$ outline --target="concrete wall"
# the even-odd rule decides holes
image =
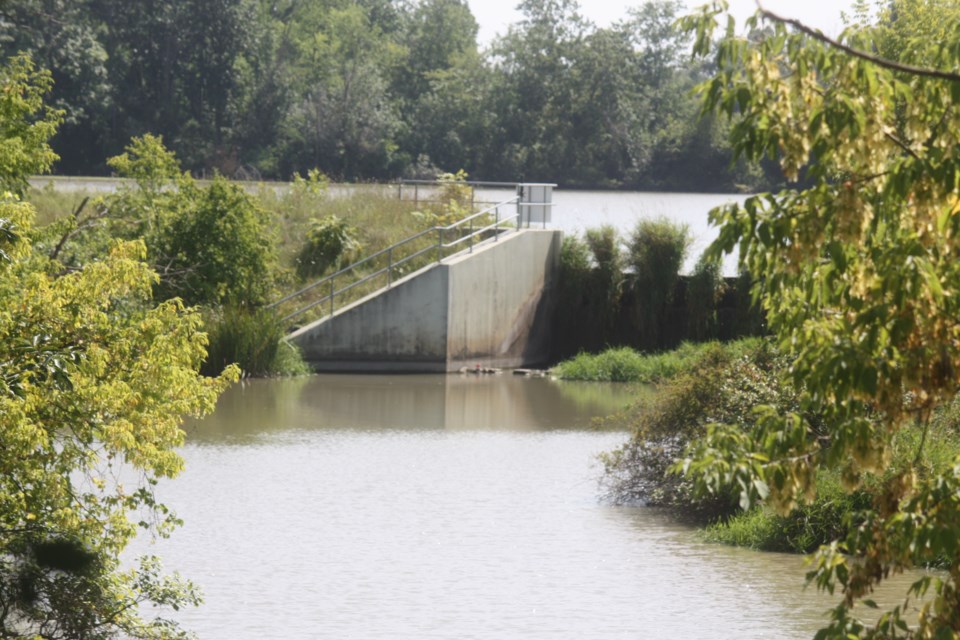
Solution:
[[[338,312],[334,317],[303,327],[288,338],[300,348],[306,360],[318,371],[452,371],[477,364],[502,367],[529,366],[545,362],[549,355],[550,335],[549,318],[553,302],[552,290],[558,265],[562,236],[560,231],[524,230],[476,248],[473,252],[427,268],[395,283],[393,287],[356,303]]]

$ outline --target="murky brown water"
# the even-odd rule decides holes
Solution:
[[[692,530],[654,509],[608,507],[597,502],[595,455],[621,443],[626,435],[590,430],[590,418],[622,406],[631,394],[623,387],[497,376],[325,376],[297,380],[257,381],[230,390],[212,418],[190,428],[190,443],[182,450],[189,467],[179,479],[161,487],[161,498],[174,506],[187,525],[151,550],[204,587],[207,602],[200,610],[180,611],[174,616],[203,638],[458,639],[811,638],[832,600],[803,588],[804,560],[795,556],[759,553],[702,543]]]

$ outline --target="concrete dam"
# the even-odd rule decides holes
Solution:
[[[289,341],[299,347],[306,361],[317,371],[393,372],[451,372],[465,366],[522,367],[545,363],[549,357],[551,340],[550,321],[555,302],[553,293],[559,265],[562,231],[523,228],[481,243],[393,282],[390,286],[342,308],[327,317],[304,326],[287,337]]]

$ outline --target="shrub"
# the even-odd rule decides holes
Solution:
[[[740,512],[710,525],[704,530],[704,538],[709,541],[770,551],[784,551],[808,553],[835,540],[843,540],[862,520],[861,513],[869,507],[886,482],[905,470],[911,469],[919,475],[930,477],[945,471],[953,465],[960,448],[959,422],[960,402],[956,401],[938,410],[925,434],[920,425],[905,426],[894,438],[892,460],[882,475],[871,479],[859,490],[849,493],[844,489],[839,472],[832,470],[821,470],[816,479],[817,495],[812,503],[800,505],[787,516],[782,516],[761,505],[746,512]]]
[[[109,236],[123,238],[143,238],[147,244],[148,259],[161,278],[154,292],[161,299],[180,297],[189,305],[261,305],[271,296],[277,262],[269,216],[239,185],[217,175],[208,187],[203,187],[187,175],[179,173],[179,164],[174,154],[165,149],[160,138],[148,136],[134,138],[124,153],[107,161],[121,176],[135,179],[136,188],[124,187],[97,202],[96,206],[109,213]]]
[[[359,252],[361,245],[356,238],[356,231],[344,220],[335,215],[330,215],[318,220],[314,220],[305,242],[297,258],[297,275],[302,279],[321,276],[331,268],[338,269],[346,262],[353,260]]]
[[[642,354],[630,348],[614,348],[595,355],[582,353],[555,366],[552,372],[559,378],[573,380],[656,383],[672,378],[679,374],[689,372],[701,363],[705,353],[711,350],[720,349],[729,354],[742,355],[758,343],[753,340],[746,340],[721,347],[717,342],[696,344],[684,343],[677,349],[656,354]]]
[[[618,314],[624,283],[624,263],[620,245],[621,241],[615,228],[609,225],[604,225],[596,229],[588,229],[586,233],[586,242],[594,261],[595,267],[587,287],[592,300],[592,305],[602,331],[609,332],[612,328]]]
[[[276,258],[266,212],[257,206],[239,185],[217,175],[208,188],[201,188],[191,181],[181,185],[176,196],[176,214],[170,223],[161,229],[154,244],[147,248],[162,277],[157,293],[161,298],[180,297],[188,304],[224,304],[257,306],[267,302],[271,294]]]
[[[736,512],[737,500],[733,494],[704,498],[696,497],[686,479],[668,472],[671,465],[680,457],[688,443],[704,434],[707,424],[717,421],[749,427],[754,419],[751,409],[760,404],[769,404],[788,410],[798,410],[796,393],[781,381],[786,365],[765,341],[756,339],[727,344],[712,343],[702,350],[689,366],[682,369],[679,374],[665,382],[651,401],[640,403],[628,418],[633,433],[627,443],[616,450],[601,457],[604,467],[603,485],[606,498],[615,503],[639,503],[683,508],[711,518]]]

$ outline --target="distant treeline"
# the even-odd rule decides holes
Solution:
[[[286,179],[315,167],[337,179],[368,180],[434,176],[438,169],[464,169],[476,179],[554,181],[570,186],[722,191],[761,185],[766,179],[756,168],[730,167],[731,154],[723,136],[726,123],[698,119],[696,99],[689,90],[710,71],[690,61],[688,39],[672,27],[681,5],[671,1],[650,1],[631,9],[626,20],[599,29],[580,16],[575,0],[524,0],[519,7],[524,17],[483,51],[477,49],[477,23],[464,0],[24,0],[0,2],[0,52],[6,57],[24,50],[56,80],[52,101],[66,112],[66,121],[53,145],[62,158],[54,170],[65,175],[109,174],[106,159],[119,153],[134,135],[158,134],[195,176],[218,172],[231,178]]]

